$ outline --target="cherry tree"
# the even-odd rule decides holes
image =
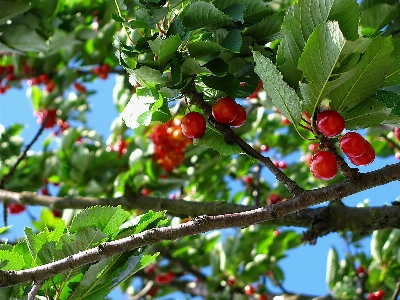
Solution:
[[[179,291],[206,299],[305,299],[396,299],[400,292],[399,240],[400,236],[400,206],[396,198],[388,205],[373,208],[367,204],[351,207],[346,205],[346,197],[400,180],[400,162],[365,172],[363,166],[373,164],[376,157],[400,156],[400,5],[398,1],[310,0],[289,1],[237,0],[205,1],[185,0],[45,1],[3,0],[0,5],[0,95],[25,86],[37,120],[37,133],[31,141],[22,141],[23,123],[0,128],[0,198],[4,206],[4,227],[0,228],[0,235],[8,232],[8,214],[23,214],[31,206],[42,206],[41,214],[17,241],[4,240],[0,245],[0,299],[105,299],[112,289],[119,288],[131,299],[148,299]],[[361,238],[371,237],[371,251],[348,251],[342,260],[334,247],[327,254],[327,283],[330,295],[295,295],[284,288],[284,271],[279,264],[287,251],[308,243],[318,245],[318,239],[330,233],[341,234],[350,249],[356,249]],[[88,82],[107,79],[115,74],[114,105],[120,116],[111,123],[111,134],[106,138],[86,124],[86,116],[97,94],[88,88]],[[29,151],[44,131],[55,133],[43,142],[42,151]],[[132,288],[133,279],[140,282],[140,290]],[[277,286],[281,293],[272,292],[268,284]],[[291,227],[304,228],[301,235]],[[292,154],[298,159],[285,160]],[[56,194],[49,192],[50,185]]]

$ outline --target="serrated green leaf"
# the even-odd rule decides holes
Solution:
[[[345,119],[346,129],[350,130],[354,130],[362,128],[366,128],[376,126],[381,124],[390,115],[391,109],[386,107],[386,106],[373,98],[369,98],[359,104],[353,108],[347,111],[341,113],[342,117]]]
[[[388,38],[375,38],[371,43],[362,57],[360,61],[356,66],[355,72],[353,76],[342,84],[336,89],[329,93],[327,97],[332,100],[330,103],[331,108],[338,111],[344,111],[352,108],[377,91],[381,87],[383,86],[385,76],[392,63],[393,55],[392,57],[393,45],[390,37]]]
[[[160,70],[163,70],[168,61],[172,58],[182,42],[181,38],[177,35],[173,35],[165,39],[157,39],[152,41],[148,41],[150,47],[153,52],[157,57],[157,61],[159,65]]]
[[[295,91],[283,81],[282,76],[272,62],[267,58],[263,56],[258,52],[254,50],[253,54],[256,64],[255,71],[263,82],[264,88],[269,96],[271,97],[273,103],[280,111],[280,112],[294,124],[300,124],[302,110],[301,109],[300,100]]]
[[[213,4],[201,1],[198,1],[191,4],[184,17],[182,22],[185,27],[191,30],[209,26],[213,24],[232,19],[228,15],[217,9]]]
[[[34,52],[43,52],[48,49],[48,45],[46,44],[46,40],[33,29],[25,25],[19,24],[14,25],[10,26],[6,30],[2,32],[2,41],[12,48],[22,51],[27,52],[31,51]]]
[[[14,271],[22,270],[25,264],[24,261],[23,256],[19,255],[19,254],[8,251],[2,250],[0,250],[0,266],[1,270],[6,270],[4,271],[11,270],[16,270]],[[7,263],[4,266],[3,265],[2,267],[3,263]]]
[[[378,3],[372,7],[362,11],[361,14],[360,24],[361,24],[363,29],[362,34],[373,34],[377,32],[389,23],[398,16],[398,8],[394,5],[390,5],[386,3]]]
[[[204,68],[206,68],[214,74],[220,76],[228,72],[229,67],[227,63],[223,60],[220,58],[216,58],[203,65]]]
[[[120,207],[112,207],[92,206],[94,207],[87,208],[83,210],[77,215],[73,219],[69,228],[71,233],[75,233],[86,227],[97,227],[103,232],[108,235],[112,238],[118,234],[119,228],[129,216],[129,213],[125,211]]]
[[[226,75],[220,77],[211,75],[212,76],[205,76],[201,77],[202,80],[204,84],[211,88],[222,91],[228,94],[231,98],[236,98],[236,94],[238,90],[240,82],[239,81],[236,77],[230,74],[226,74]]]
[[[339,59],[340,54],[345,44],[345,39],[340,30],[338,22],[326,22],[326,23],[319,24],[310,36],[304,48],[304,50],[298,62],[298,68],[303,71],[305,77],[308,79],[309,83],[301,83],[300,86],[304,101],[304,106],[307,112],[311,115],[313,115],[326,95],[328,83],[335,67]]]
[[[298,61],[308,38],[316,26],[327,20],[335,0],[323,0],[319,1],[305,0],[300,0],[287,12],[282,24],[282,31],[283,39],[279,46],[277,56],[277,62],[279,70],[282,72],[284,80],[291,86],[297,87],[302,75],[301,71],[297,70]]]
[[[30,3],[15,2],[5,1],[0,1],[0,7],[2,8],[0,11],[0,23],[6,21],[19,14],[21,14],[28,10],[32,7]]]
[[[158,219],[163,218],[165,214],[163,211],[157,212],[150,211],[146,213],[147,214],[141,216],[140,219],[139,223],[136,226],[134,233],[135,234],[139,233],[146,229],[149,225]]]
[[[237,154],[242,152],[241,148],[237,145],[236,144],[232,145],[227,144],[224,139],[223,135],[213,129],[210,129],[208,126],[205,133],[202,138],[197,138],[193,139],[193,144],[195,145],[202,146],[206,146],[214,149],[220,153],[224,155],[232,155]]]
[[[356,40],[359,36],[359,23],[360,9],[358,4],[356,1],[342,0],[335,0],[329,14],[328,19],[333,21],[334,20],[338,21],[340,29],[344,36],[348,40]]]
[[[209,73],[209,70],[207,68],[201,67],[199,62],[193,58],[187,58],[189,59],[185,59],[180,67],[182,75],[190,76],[191,75],[206,73]]]
[[[223,11],[224,13],[231,17],[232,21],[244,23],[243,15],[246,7],[242,4],[238,3],[232,3],[230,6],[226,7]]]
[[[212,42],[198,41],[199,42],[190,43],[188,46],[188,50],[190,54],[190,56],[194,58],[198,58],[206,56],[213,54],[217,54],[224,49],[220,44]]]
[[[269,16],[260,22],[248,28],[244,33],[245,36],[249,35],[260,44],[269,42],[281,36],[280,31],[284,16],[283,14],[277,14],[275,15]]]
[[[336,249],[332,247],[329,251],[328,253],[327,264],[326,282],[331,289],[333,288],[336,283],[339,279],[338,277],[339,263],[338,257]]]
[[[240,31],[238,30],[232,29],[234,30],[230,30],[226,36],[220,43],[221,46],[233,52],[239,52],[242,45],[242,37]]]
[[[190,34],[190,31],[186,28],[183,25],[181,20],[177,17],[178,18],[175,18],[168,29],[167,35],[179,35],[180,38],[185,41],[186,40],[187,40]]]
[[[154,98],[150,96],[140,96],[136,93],[132,95],[132,96],[127,105],[120,115],[123,119],[127,127],[134,129],[140,126],[142,123],[138,122],[143,120],[138,120],[140,116],[150,111],[150,105],[155,102]]]
[[[393,53],[395,57],[391,66],[386,75],[384,86],[387,86],[396,85],[400,84],[400,40],[398,37],[397,39],[393,39],[393,44],[394,48]]]
[[[141,86],[146,87],[154,87],[159,84],[163,83],[164,79],[163,81],[162,75],[159,71],[146,66],[145,66],[140,67],[140,68],[132,70],[128,70],[130,74],[131,75],[132,75],[136,81],[137,82],[139,82]]]
[[[152,111],[145,111],[137,118],[137,122],[141,125],[146,126],[150,125],[150,124],[152,120]]]
[[[387,107],[392,109],[391,113],[400,117],[400,95],[397,93],[391,91],[383,90],[378,90],[372,97],[378,101],[382,103]]]

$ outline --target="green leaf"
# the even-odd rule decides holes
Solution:
[[[277,62],[279,70],[282,72],[284,80],[291,86],[297,87],[302,76],[301,71],[297,70],[298,61],[308,38],[316,27],[321,23],[326,21],[333,6],[334,0],[323,0],[319,1],[307,0],[302,0],[293,5],[293,7],[289,10],[288,10],[282,24],[282,29],[283,39],[279,46],[277,56]]]
[[[397,93],[391,91],[383,90],[378,90],[372,97],[378,101],[382,103],[387,107],[392,109],[392,114],[393,114],[400,117],[400,95]]]
[[[240,82],[239,81],[236,77],[230,74],[226,74],[226,75],[221,77],[217,76],[205,76],[201,77],[202,80],[204,84],[211,88],[222,91],[226,93],[233,98],[236,98],[236,94],[238,90]]]
[[[331,108],[338,111],[344,111],[352,108],[377,91],[384,83],[385,76],[392,63],[392,57],[393,45],[390,37],[388,38],[375,38],[371,43],[362,57],[359,63],[355,67],[355,73],[339,87],[329,93],[327,97],[332,100],[330,104]]]
[[[207,129],[203,137],[193,139],[193,144],[199,146],[206,146],[214,149],[220,153],[224,155],[232,155],[237,154],[242,152],[241,148],[237,145],[236,144],[232,145],[227,144],[224,139],[223,135],[213,129],[210,129],[208,126]]]
[[[327,266],[326,281],[329,287],[332,289],[336,283],[336,282],[340,280],[340,278],[338,278],[339,262],[337,253],[336,249],[332,247],[329,251],[328,254],[327,262]]]
[[[165,215],[164,211],[157,212],[149,211],[144,215],[140,216],[140,220],[135,229],[134,234],[137,234],[141,232],[146,229],[149,225],[159,219],[164,217]]]
[[[15,16],[23,13],[28,10],[32,7],[30,3],[15,2],[5,1],[0,1],[0,8],[1,6],[0,15],[0,23],[4,23],[3,22],[8,20]]]
[[[83,210],[77,215],[73,219],[69,228],[71,233],[75,233],[83,228],[88,227],[97,227],[106,234],[112,237],[116,236],[118,234],[119,228],[125,221],[129,217],[129,213],[125,211],[120,207],[112,207],[92,206],[94,207],[87,208]]]
[[[140,68],[132,70],[129,71],[130,75],[132,75],[136,81],[137,82],[139,82],[141,86],[146,87],[146,86],[150,87],[154,87],[157,85],[162,83],[163,81],[162,75],[159,71],[146,66],[145,66],[140,67]]]
[[[310,36],[304,48],[304,50],[298,62],[298,68],[302,70],[309,83],[300,83],[300,89],[303,96],[305,109],[311,116],[316,111],[327,93],[327,87],[335,66],[339,58],[341,52],[345,44],[345,39],[340,30],[338,22],[327,22],[319,25],[317,27]]]
[[[269,16],[260,22],[248,28],[244,33],[245,36],[249,35],[260,44],[266,43],[271,41],[281,36],[278,34],[280,31],[284,16],[283,14],[277,14],[275,15]]]
[[[246,7],[242,4],[238,3],[234,3],[224,9],[223,12],[229,16],[231,17],[232,21],[244,23],[243,15]]]
[[[239,30],[233,29],[234,30],[230,30],[227,35],[220,43],[221,46],[233,52],[239,52],[242,45],[242,38],[241,34]]]
[[[3,234],[7,232],[10,227],[11,229],[12,225],[4,227],[0,227],[0,234]]]
[[[30,52],[28,51],[37,52],[45,52],[48,48],[46,41],[42,36],[37,33],[34,29],[22,24],[18,24],[14,25],[8,27],[7,30],[3,31],[1,38],[3,42],[5,42],[8,46],[24,52]]]
[[[393,255],[393,253],[396,257],[397,253],[397,251],[400,240],[400,229],[393,229],[390,234],[388,238],[384,244],[382,248],[382,250],[383,258],[389,260]]]
[[[0,250],[0,269],[3,270],[13,270],[17,271],[22,269],[25,265],[24,260],[22,256],[16,253],[10,252],[11,251]],[[2,264],[5,263],[5,265]]]
[[[394,5],[390,5],[386,3],[379,3],[368,9],[361,11],[361,18],[360,23],[363,28],[363,34],[373,34],[377,32],[389,23],[398,16],[398,8]]]
[[[375,99],[371,97],[351,109],[341,113],[342,117],[345,119],[346,129],[351,130],[355,130],[361,128],[366,128],[376,126],[381,124],[390,115],[391,109],[386,107],[386,106]]]
[[[123,111],[122,110],[121,116],[125,122],[126,126],[133,129],[139,127],[145,120],[146,113],[150,112],[150,105],[155,102],[154,97],[148,96],[140,96],[136,93],[132,95],[132,97]]]
[[[181,38],[177,35],[173,35],[165,39],[157,39],[153,41],[148,41],[150,47],[153,52],[157,57],[157,61],[159,65],[160,70],[163,70],[168,61],[172,58],[182,42]]]
[[[213,24],[232,19],[228,15],[217,9],[213,4],[201,1],[198,1],[191,4],[188,9],[183,19],[183,25],[190,30],[197,29],[204,27],[209,26]]]
[[[282,76],[272,62],[267,58],[263,56],[258,52],[254,50],[253,54],[256,64],[255,71],[259,76],[263,83],[265,89],[267,93],[272,99],[273,104],[280,110],[280,112],[294,124],[299,124],[301,119],[301,109],[300,100],[295,91],[283,81]]]
[[[152,111],[144,111],[137,119],[137,121],[140,125],[147,126],[151,123],[152,119]]]
[[[208,69],[209,70],[214,74],[220,76],[228,72],[229,68],[228,64],[223,60],[220,58],[216,58],[203,65],[203,67]]]
[[[188,50],[190,54],[190,56],[194,58],[198,58],[206,56],[213,54],[217,54],[224,49],[220,44],[212,42],[198,41],[199,42],[190,43],[188,46]]]
[[[359,38],[359,32],[358,34],[359,27],[359,23],[360,9],[358,4],[356,1],[342,0],[335,0],[330,11],[328,19],[333,21],[334,20],[338,21],[340,29],[347,40],[355,40]]]
[[[395,57],[391,66],[386,75],[385,81],[384,84],[385,86],[398,85],[400,82],[400,40],[398,37],[397,39],[393,39],[393,44],[394,48],[393,53]]]
[[[180,67],[182,75],[186,75],[187,76],[200,74],[205,73],[209,73],[209,71],[207,68],[201,67],[199,62],[196,59],[192,58],[187,58],[189,59],[185,59]]]

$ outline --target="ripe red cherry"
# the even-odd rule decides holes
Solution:
[[[233,121],[236,116],[237,116],[238,112],[239,111],[238,106],[234,99],[233,99],[229,97],[224,97],[219,99],[218,99],[214,105],[212,107],[212,113],[216,121],[222,124],[227,124]]]
[[[245,294],[249,296],[251,296],[255,294],[255,290],[253,286],[249,284],[247,284],[244,289]]]
[[[366,151],[368,147],[367,145],[367,141],[359,134],[355,132],[347,132],[340,140],[340,147],[343,152],[344,153],[350,158],[357,157],[361,155]]]
[[[237,128],[241,126],[245,123],[246,119],[246,111],[241,105],[237,104],[238,108],[238,113],[236,116],[228,125],[232,127]]]
[[[357,157],[349,157],[350,162],[357,166],[365,166],[373,162],[375,158],[375,152],[373,147],[370,142],[366,141],[367,143],[367,148],[365,152],[361,155]]]
[[[253,99],[256,98],[254,99],[258,98],[258,94],[261,89],[262,89],[263,85],[262,81],[260,80],[258,83],[257,87],[256,88],[252,94],[248,96],[249,99]]]
[[[53,216],[57,218],[61,218],[62,216],[62,212],[57,210],[54,210],[53,208],[52,212]]]
[[[190,112],[182,118],[181,122],[181,126],[182,132],[186,137],[191,138],[201,138],[204,134],[206,130],[206,122],[202,114],[198,112]]]
[[[47,117],[47,122],[45,126],[45,128],[53,128],[56,123],[57,111],[57,109],[55,108],[53,109],[45,109],[38,111],[34,111],[34,115],[38,117],[37,119],[37,123],[40,124],[42,124],[46,119]]]
[[[345,123],[344,119],[337,111],[333,110],[325,110],[320,113],[317,118],[317,124],[318,130],[322,133],[327,137],[333,137],[339,134],[343,131],[345,127]]]
[[[253,182],[253,178],[250,176],[244,176],[243,178],[243,182],[247,185],[251,185]]]
[[[259,298],[259,300],[268,300],[268,299],[267,295],[263,294],[261,294]]]
[[[8,205],[8,212],[11,214],[18,214],[24,211],[25,210],[25,206],[21,204],[13,203],[12,203]]]
[[[327,151],[321,151],[319,152],[318,152],[313,156],[311,160],[310,169],[313,175],[317,178],[323,180],[327,180],[331,179],[336,175],[337,171],[337,163],[335,158],[332,153],[331,153]]]
[[[141,194],[144,196],[148,196],[152,193],[151,189],[147,188],[143,188],[141,191]]]
[[[394,134],[398,141],[400,141],[400,127],[395,127],[394,130]]]
[[[231,276],[227,279],[227,283],[230,287],[231,286],[235,285],[236,281],[236,278]]]
[[[364,267],[360,265],[360,267],[359,265],[356,269],[356,273],[359,274],[365,273],[366,271]]]

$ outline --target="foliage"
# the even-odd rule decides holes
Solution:
[[[306,227],[313,232],[316,218],[303,226],[289,218],[283,223],[256,224],[227,233],[215,232],[193,235],[198,213],[190,205],[211,205],[215,215],[233,212],[222,210],[225,203],[229,208],[267,206],[276,213],[268,221],[284,214],[285,202],[301,190],[312,190],[352,180],[346,160],[338,161],[340,172],[331,180],[323,182],[312,177],[309,166],[313,152],[309,146],[319,142],[330,151],[338,144],[336,138],[326,142],[314,125],[320,109],[332,108],[345,118],[347,130],[364,129],[378,156],[385,157],[400,153],[400,142],[393,134],[393,127],[400,127],[399,94],[400,74],[399,1],[307,0],[291,1],[235,0],[212,1],[180,0],[52,1],[0,0],[0,94],[11,88],[26,88],[41,127],[54,131],[54,135],[46,139],[40,152],[28,151],[20,164],[17,157],[23,151],[21,134],[25,125],[0,126],[0,187],[5,208],[15,202],[45,206],[39,219],[24,231],[25,237],[13,243],[0,244],[0,271],[21,271],[75,258],[82,253],[99,252],[106,243],[167,230],[172,234],[176,228],[188,229],[187,234],[177,241],[151,239],[144,247],[127,249],[116,255],[106,255],[99,261],[76,265],[68,271],[50,275],[39,282],[26,281],[0,290],[0,299],[25,299],[32,290],[38,299],[103,299],[117,286],[132,296],[162,296],[177,290],[209,299],[247,299],[243,289],[246,284],[259,282],[255,299],[270,293],[265,283],[267,279],[283,290],[284,274],[280,264],[287,250],[298,247],[304,242],[316,242],[288,229],[277,229],[278,225]],[[371,254],[348,252],[342,260],[334,247],[328,253],[327,282],[334,298],[342,299],[365,299],[367,294],[382,289],[388,295],[393,294],[400,277],[398,224],[388,221],[372,233]],[[106,79],[109,74],[115,74],[114,104],[120,115],[111,125],[111,135],[105,140],[95,129],[87,126],[85,119],[95,92],[84,87],[93,80]],[[217,123],[211,115],[211,105],[224,96],[235,98],[247,111],[247,123],[233,131]],[[205,135],[188,143],[177,125],[188,111],[198,111],[206,117],[207,127]],[[356,249],[360,239],[371,233],[371,229],[350,224],[339,232],[350,246]],[[280,181],[270,183],[262,177],[267,167]],[[267,145],[271,160],[254,155]],[[141,278],[141,291],[132,291],[131,284],[134,278]],[[55,185],[59,198],[47,197],[49,185]],[[6,195],[6,190],[26,195],[17,201]],[[97,206],[79,204],[79,200],[95,201]],[[32,197],[22,192],[39,192],[43,198]],[[179,213],[169,213],[170,205],[177,205]],[[332,231],[329,223],[319,237]],[[299,190],[289,189],[290,182],[297,183]],[[123,208],[110,202],[123,199]],[[303,158],[298,161],[290,161],[290,154]],[[170,204],[168,198],[186,200]],[[244,186],[240,183],[246,175],[249,179]],[[232,191],[233,184],[242,188],[238,191]],[[357,265],[365,268],[364,272],[357,272]],[[343,198],[338,192],[331,200]],[[337,159],[343,153],[334,150]],[[212,268],[209,273],[202,272],[207,267]],[[0,234],[7,232],[5,227],[0,229]],[[63,210],[62,219],[56,214]],[[260,80],[264,88],[258,90]]]

